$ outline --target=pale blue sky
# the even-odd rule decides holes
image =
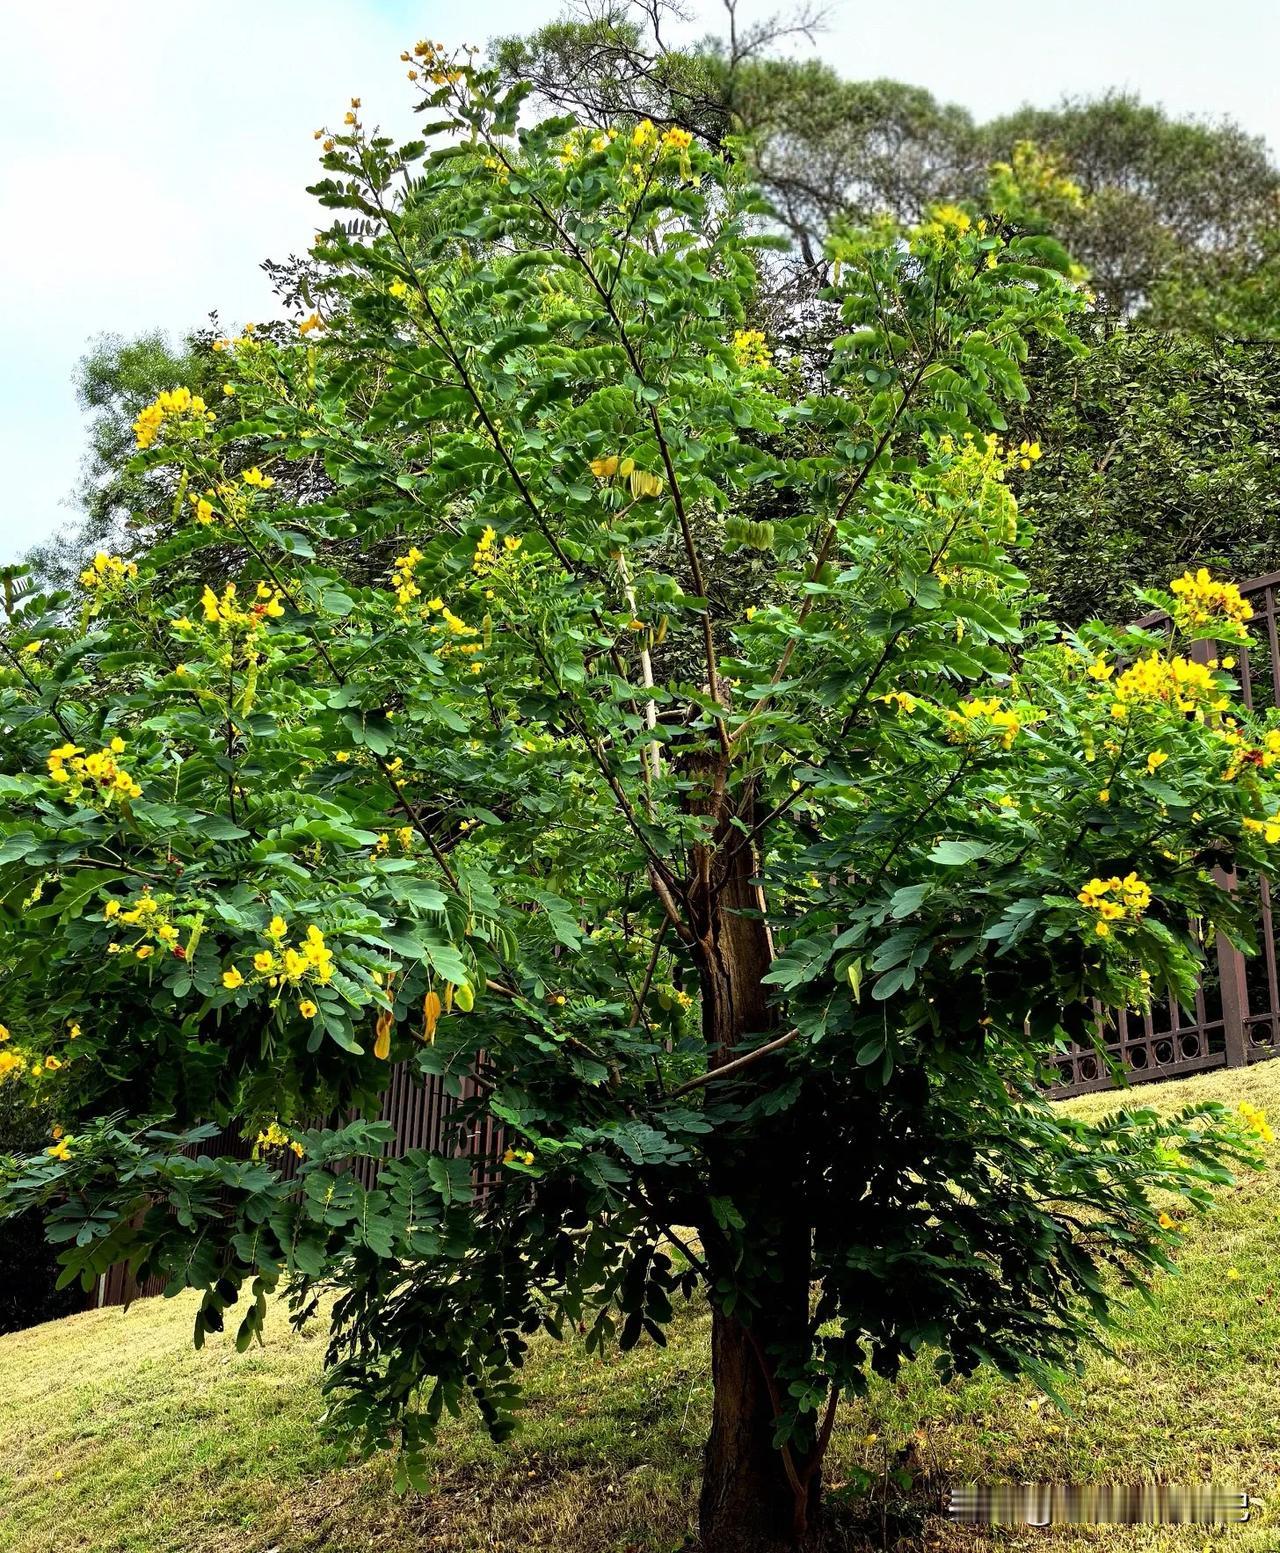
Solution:
[[[0,381],[0,563],[68,521],[67,500],[83,450],[83,424],[70,383],[75,364],[93,335],[164,328],[176,336],[216,307],[228,327],[267,315],[272,300],[258,262],[305,248],[315,224],[304,186],[315,172],[313,128],[339,118],[351,94],[363,97],[365,117],[405,131],[413,123],[399,50],[421,35],[461,44],[531,27],[560,13],[562,0],[474,0],[468,7],[392,0],[214,0],[193,6],[164,0],[46,0],[35,6],[0,0]],[[1280,5],[1262,0],[1075,0],[1071,6],[990,5],[987,0],[836,0],[819,50],[843,75],[908,79],[985,117],[1018,106],[1124,86],[1179,113],[1233,117],[1280,148],[1280,100],[1273,81],[1280,37]],[[741,1],[744,16],[785,8],[787,0]],[[695,18],[715,26],[719,5],[695,0]]]

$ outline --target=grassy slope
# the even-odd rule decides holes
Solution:
[[[231,1553],[406,1553],[433,1548],[451,1553],[671,1553],[689,1529],[708,1405],[707,1316],[699,1306],[681,1315],[666,1351],[647,1345],[627,1356],[590,1359],[574,1348],[540,1343],[529,1368],[526,1422],[507,1449],[493,1449],[468,1417],[451,1424],[436,1453],[434,1493],[401,1501],[390,1498],[388,1463],[346,1464],[317,1428],[321,1330],[293,1336],[281,1317],[269,1326],[267,1346],[240,1357],[224,1339],[197,1353],[189,1346],[193,1296],[73,1317],[0,1340],[0,1553]],[[1280,1487],[1280,1217],[1273,1166],[1229,1191],[1209,1219],[1188,1224],[1179,1277],[1161,1279],[1155,1310],[1136,1303],[1124,1326],[1118,1359],[1095,1358],[1067,1391],[1075,1416],[1066,1419],[1031,1391],[986,1375],[944,1390],[920,1364],[857,1408],[843,1408],[828,1477],[837,1491],[855,1464],[882,1474],[890,1454],[909,1447],[923,1470],[952,1479],[1131,1481],[1153,1473],[1168,1481],[1218,1480],[1272,1498]],[[1275,1547],[1279,1507],[1243,1531],[1115,1529],[975,1533],[929,1521],[927,1545],[954,1553],[1042,1545],[1190,1553],[1228,1536],[1239,1553]],[[1142,1089],[1135,1098],[1166,1107],[1205,1097],[1254,1100],[1280,1116],[1280,1063]],[[1074,1103],[1090,1115],[1115,1102],[1105,1095]]]

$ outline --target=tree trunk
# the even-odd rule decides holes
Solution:
[[[750,1137],[718,1136],[712,1147],[709,1166],[711,1192],[729,1198],[745,1221],[744,1236],[765,1270],[754,1282],[755,1303],[738,1305],[731,1316],[714,1309],[712,1342],[713,1410],[699,1510],[702,1553],[793,1553],[817,1548],[820,1470],[804,1456],[774,1449],[773,1439],[780,1398],[773,1382],[773,1346],[783,1344],[793,1353],[807,1346],[811,1252],[807,1213],[803,1209],[798,1128],[793,1111],[752,1126]],[[769,928],[758,914],[764,903],[752,881],[752,851],[742,847],[726,866],[722,860],[741,842],[741,832],[725,822],[717,826],[716,844],[694,862],[703,890],[693,892],[704,1027],[712,1069],[732,1059],[744,1038],[766,1036],[778,1026],[763,979],[773,961]],[[768,1059],[731,1082],[744,1088],[776,1086],[780,1070]]]
[[[791,1481],[783,1453],[773,1446],[775,1408],[756,1347],[765,1348],[760,1332],[748,1332],[736,1318],[714,1311],[712,1335],[713,1412],[711,1430],[706,1447],[699,1510],[700,1539],[703,1553],[808,1553],[820,1546],[820,1465],[807,1472],[804,1457],[791,1463],[799,1481]],[[752,1326],[765,1324],[758,1314]],[[807,1317],[807,1297],[800,1313]]]

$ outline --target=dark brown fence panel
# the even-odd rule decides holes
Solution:
[[[447,1094],[445,1078],[422,1075],[411,1061],[393,1066],[378,1117],[394,1126],[396,1136],[384,1146],[380,1157],[361,1157],[350,1166],[357,1180],[368,1190],[377,1183],[381,1159],[396,1159],[412,1148],[474,1155],[477,1185],[483,1190],[489,1181],[489,1163],[502,1149],[501,1129],[485,1111],[462,1131],[450,1127],[450,1118],[461,1104],[479,1094],[479,1085],[472,1076],[462,1078],[460,1099]],[[89,1303],[97,1306],[120,1305],[162,1293],[165,1285],[161,1278],[136,1279],[119,1263],[99,1279]],[[255,1141],[233,1129],[188,1151],[244,1160],[252,1156]],[[287,1178],[296,1173],[297,1161],[286,1151],[276,1165]]]

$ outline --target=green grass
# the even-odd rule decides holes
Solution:
[[[435,1451],[432,1492],[399,1500],[391,1495],[389,1462],[351,1463],[327,1440],[318,1424],[322,1328],[293,1334],[280,1311],[268,1326],[266,1346],[241,1356],[222,1338],[197,1353],[189,1343],[195,1300],[191,1295],[80,1315],[0,1339],[0,1553],[360,1553],[474,1553],[672,1553],[690,1533],[709,1398],[707,1312],[698,1305],[681,1314],[665,1351],[648,1344],[627,1355],[590,1358],[575,1346],[538,1342],[527,1372],[527,1404],[519,1433],[505,1449],[492,1447],[469,1417],[451,1423]],[[837,1495],[858,1467],[883,1477],[889,1459],[906,1450],[922,1480],[1218,1481],[1273,1500],[1280,1488],[1280,1214],[1274,1164],[1226,1192],[1208,1219],[1188,1221],[1177,1276],[1160,1277],[1155,1308],[1134,1301],[1124,1321],[1116,1359],[1097,1357],[1065,1389],[1072,1413],[1066,1418],[1031,1390],[986,1374],[944,1389],[922,1362],[841,1415],[826,1476]],[[1036,1547],[1188,1553],[1221,1544],[1248,1553],[1277,1547],[1280,1506],[1244,1529],[1114,1528],[974,1532],[931,1517],[922,1530],[928,1548],[960,1553]],[[1254,1101],[1280,1117],[1279,1063],[1145,1088],[1133,1098],[1165,1108],[1206,1097]],[[1097,1114],[1117,1100],[1105,1095],[1072,1102],[1084,1114]],[[876,1522],[879,1499],[857,1503]]]

